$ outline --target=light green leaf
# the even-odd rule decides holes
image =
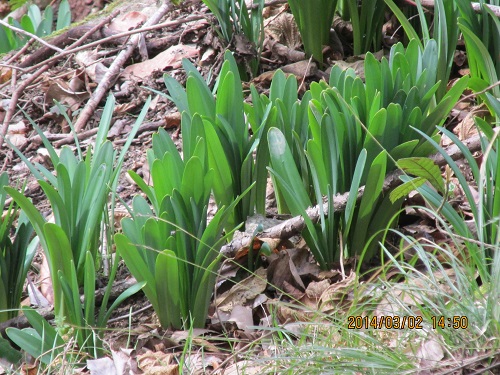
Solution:
[[[398,160],[397,164],[399,168],[409,174],[413,175],[417,177],[421,177],[430,182],[433,187],[441,193],[445,193],[445,188],[443,180],[440,169],[431,159],[427,158],[417,157],[407,158]]]
[[[417,188],[423,185],[426,181],[426,179],[422,177],[417,177],[399,186],[393,190],[390,194],[390,199],[392,203],[394,203],[398,200],[406,196]]]

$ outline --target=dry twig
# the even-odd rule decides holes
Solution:
[[[99,103],[117,79],[120,73],[121,68],[129,58],[139,42],[142,35],[142,33],[138,33],[133,35],[123,51],[121,51],[109,68],[79,116],[74,126],[75,132],[77,133],[81,131],[96,109]],[[172,6],[170,1],[166,0],[153,16],[145,23],[145,27],[147,27],[158,23],[165,14],[171,10]]]
[[[58,52],[62,52],[62,50],[58,47],[51,44],[47,42],[41,38],[29,32],[11,25],[4,21],[0,19],[0,25],[1,25],[12,30],[16,32],[24,35],[30,38],[35,40],[49,48],[54,50]]]
[[[1,151],[8,129],[11,120],[14,115],[20,95],[22,94],[28,85],[29,85],[42,74],[55,64],[58,59],[48,62],[40,69],[27,78],[17,86],[16,77],[17,70],[14,70],[12,81],[12,85],[15,89],[10,100],[9,106],[3,121],[2,128],[0,132],[0,151]],[[69,47],[70,49],[79,46],[85,41],[87,37],[101,28],[115,17],[117,13],[114,12],[91,29],[78,40]],[[58,56],[59,58],[62,54]]]

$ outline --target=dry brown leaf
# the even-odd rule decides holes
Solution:
[[[271,260],[271,261],[267,270],[267,277],[269,284],[279,290],[283,290],[285,282],[295,287],[301,288],[301,290],[305,290],[305,287],[289,254],[287,250],[281,250],[278,255],[273,257],[275,259]]]
[[[415,356],[420,360],[420,366],[423,368],[434,367],[438,365],[444,357],[444,352],[441,344],[436,341],[431,339],[432,340],[426,340],[422,342]]]
[[[302,248],[298,247],[296,248],[288,249],[291,259],[296,268],[297,272],[301,277],[305,277],[314,278],[318,277],[321,271],[320,267],[311,255],[310,251],[306,247]]]
[[[236,323],[237,327],[242,330],[248,332],[252,332],[256,329],[250,327],[254,326],[252,308],[245,306],[236,305],[232,310],[231,314],[228,320],[229,321]]]
[[[12,145],[19,149],[22,149],[27,145],[28,141],[28,140],[24,134],[19,134],[15,133],[17,134],[11,134],[6,136],[6,137]]]
[[[228,367],[224,371],[224,375],[239,375],[243,374],[250,375],[259,375],[263,373],[264,367],[255,364],[255,361],[245,360],[234,363]]]
[[[346,278],[336,283],[330,285],[322,294],[320,298],[319,305],[322,312],[328,312],[332,310],[338,310],[350,297],[354,289],[358,284],[356,273],[351,271],[350,275]]]
[[[155,71],[163,71],[170,68],[176,69],[181,67],[182,59],[185,58],[193,58],[198,56],[199,52],[198,48],[188,45],[179,44],[179,45],[172,46],[152,59],[126,67],[123,73],[123,78],[126,79],[140,80],[150,76]]]
[[[0,67],[0,84],[2,84],[9,81],[11,79],[12,75],[12,69],[7,67]]]
[[[292,299],[296,300],[300,300],[305,294],[304,292],[286,281],[284,281],[283,284],[283,289],[284,293]]]
[[[146,352],[137,356],[138,367],[144,371],[148,368],[160,365],[165,366],[175,362],[174,358],[174,354],[170,353],[156,352],[150,351],[152,350],[147,350]]]
[[[195,354],[190,354],[185,357],[185,369],[189,369],[188,373],[194,375],[211,373],[210,369],[217,369],[222,362],[222,360],[219,356],[213,355],[207,355],[207,353],[201,353],[196,352]]]
[[[315,299],[319,299],[322,295],[329,287],[331,282],[327,279],[317,282],[314,281],[310,282],[306,290],[306,295],[310,298]]]
[[[140,12],[136,11],[131,11],[116,18],[109,24],[108,29],[114,31],[118,33],[127,31],[132,30],[143,24],[147,19],[146,15]]]
[[[219,310],[228,312],[233,310],[234,306],[240,305],[240,306],[244,305],[249,301],[254,300],[257,296],[265,291],[267,284],[266,274],[267,272],[264,268],[260,268],[254,272],[256,273],[248,277],[232,287],[231,289],[217,298],[215,304]]]
[[[76,110],[82,102],[89,98],[90,94],[86,91],[74,91],[70,86],[70,82],[67,82],[61,79],[50,80],[48,87],[44,90],[45,92],[44,102],[48,107],[52,107],[54,104],[54,100],[64,105],[69,107],[72,111]]]
[[[277,314],[279,321],[283,323],[286,322],[295,322],[299,321],[306,322],[311,321],[318,316],[318,312],[316,310],[310,311],[312,310],[307,310],[303,308],[296,308],[289,305],[278,304],[277,309]]]
[[[292,74],[300,79],[310,77],[316,74],[318,70],[318,68],[315,62],[310,62],[310,60],[303,60],[290,64],[286,65],[281,68],[284,73]]]

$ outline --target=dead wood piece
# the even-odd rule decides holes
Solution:
[[[269,46],[272,52],[279,56],[284,56],[288,61],[292,62],[296,62],[301,61],[306,59],[306,56],[304,52],[298,51],[290,48],[280,43],[271,43],[273,44]]]
[[[155,55],[165,50],[169,47],[173,45],[178,44],[180,38],[181,38],[183,32],[184,31],[180,30],[161,38],[157,38],[150,41],[146,41],[146,45],[148,54]]]
[[[178,20],[172,21],[168,21],[163,23],[150,26],[144,26],[140,28],[112,35],[95,41],[87,44],[83,46],[66,49],[61,53],[47,60],[34,65],[29,70],[33,70],[46,63],[59,60],[65,56],[87,49],[99,46],[105,44],[109,43],[115,40],[126,40],[125,37],[132,35],[164,28],[178,26],[182,24],[203,19],[206,16],[202,15],[194,15]]]
[[[297,216],[283,222],[260,233],[258,237],[265,238],[274,238],[287,239],[300,233],[305,227],[305,222],[303,216]],[[244,235],[222,247],[221,252],[228,257],[233,257],[235,252],[239,249],[245,246],[249,246],[253,237],[250,235]],[[383,187],[384,194],[403,183],[399,177],[403,174],[399,169],[386,176]],[[334,208],[335,212],[340,212],[344,211],[349,197],[349,192],[335,196],[334,201]],[[463,142],[471,152],[475,152],[481,149],[480,135],[476,135]],[[446,152],[453,160],[457,160],[463,156],[457,145],[452,145],[446,148]],[[319,205],[308,208],[306,212],[308,216],[315,224],[320,218],[319,210]],[[446,164],[445,158],[439,153],[430,157],[437,165],[442,166]],[[364,186],[358,190],[357,201],[359,202],[363,195],[364,190]],[[328,204],[323,202],[323,211],[328,215]]]
[[[94,26],[88,25],[81,25],[69,29],[63,34],[58,36],[51,41],[52,45],[59,48],[64,48],[73,43],[74,40],[79,39],[89,31],[94,29]],[[45,46],[36,50],[27,57],[19,66],[25,68],[33,66],[51,57],[56,51],[46,46]],[[95,31],[86,39],[92,41],[97,40],[116,35],[116,32],[101,27]],[[116,44],[121,43],[125,41],[125,37],[114,39]],[[58,52],[62,53],[63,51],[59,49]],[[116,16],[117,12],[115,12],[113,18]]]
[[[500,6],[488,4],[483,4],[483,5],[488,7],[493,13],[496,16],[500,18]],[[421,6],[431,8],[435,7],[435,1],[433,0],[421,0]],[[471,6],[476,13],[480,13],[482,12],[482,8],[481,3],[477,2],[473,2],[472,1]],[[416,3],[410,0],[406,0],[406,2],[412,5],[416,6]]]
[[[78,118],[74,126],[76,134],[81,131],[96,109],[101,100],[115,82],[119,76],[121,68],[129,58],[141,39],[143,34],[139,33],[133,35],[130,40],[126,45],[124,50],[118,55],[106,73],[94,92]],[[152,17],[146,21],[145,26],[147,27],[158,23],[165,14],[171,10],[172,6],[170,1],[166,0]]]

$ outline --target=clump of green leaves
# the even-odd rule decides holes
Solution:
[[[118,173],[121,167],[125,153],[146,114],[149,102],[147,102],[119,156],[112,143],[106,139],[111,122],[114,106],[114,98],[110,95],[103,112],[93,150],[90,146],[84,158],[77,140],[78,156],[67,147],[63,147],[59,156],[36,124],[32,122],[33,127],[37,130],[47,149],[57,174],[55,177],[51,171],[39,164],[32,164],[19,150],[15,150],[36,178],[50,202],[55,223],[47,222],[30,200],[13,188],[4,188],[25,212],[40,239],[40,243],[48,261],[54,294],[54,311],[59,322],[73,326],[74,336],[81,350],[87,350],[95,356],[99,356],[102,350],[101,332],[95,333],[94,328],[103,328],[112,311],[124,299],[140,289],[141,284],[132,287],[121,295],[110,308],[107,307],[112,285],[117,269],[118,261],[113,265],[108,286],[97,317],[95,305],[95,283],[100,256],[98,252],[101,242],[104,238],[104,223],[109,222],[107,205],[111,190],[115,191]],[[80,286],[84,291],[84,304],[80,303]]]
[[[456,21],[459,14],[456,1],[451,1],[435,0],[435,12],[433,20],[433,25],[429,23],[420,2],[416,2],[420,24],[421,36],[419,35],[398,5],[392,0],[384,0],[387,5],[398,19],[411,41],[419,42],[422,49],[428,44],[431,39],[435,40],[437,47],[437,60],[434,61],[437,63],[436,82],[441,80],[441,84],[436,93],[436,100],[440,100],[446,94],[447,86],[454,58],[459,32],[459,28]]]
[[[348,0],[343,3],[347,3],[349,14],[353,30],[353,51],[354,55],[359,55],[371,51],[378,51],[382,45],[382,27],[385,21],[384,13],[386,8],[383,0],[348,1]]]
[[[38,238],[32,238],[33,228],[27,217],[21,210],[21,213],[13,200],[7,210],[3,218],[0,218],[0,322],[13,318],[18,315],[18,311],[25,280],[38,243]],[[0,174],[0,207],[4,207],[6,201],[7,195],[3,188],[4,186],[8,186],[8,178],[7,173]],[[14,232],[14,240],[10,238],[12,229]],[[14,222],[17,218],[17,223],[14,229]]]
[[[470,70],[471,78],[471,87],[476,91],[482,91],[499,80],[500,74],[500,22],[498,18],[485,2],[481,2],[481,12],[477,15],[472,8],[470,2],[463,0],[457,0],[456,2],[460,12],[460,16],[458,20],[458,25],[463,35],[465,41],[468,63]],[[500,88],[496,86],[489,91],[497,98],[500,97]],[[492,103],[488,98],[483,95],[482,97],[490,107],[493,113]],[[498,5],[497,1],[486,3]]]
[[[37,5],[31,4],[28,8],[28,12],[22,17],[20,22],[11,18],[8,20],[11,25],[35,35],[41,37],[49,35],[54,31],[53,27],[54,21],[54,11],[51,5],[46,7],[43,13]],[[18,34],[6,26],[0,25],[0,53],[4,53],[22,47],[28,40],[27,36]],[[67,0],[62,0],[58,9],[58,13],[55,30],[59,30],[68,26],[71,22],[71,11]]]
[[[207,223],[207,209],[216,174],[209,166],[204,128],[207,129],[200,115],[195,114],[191,118],[184,113],[182,121],[183,159],[170,137],[164,130],[153,136],[153,148],[148,151],[148,160],[151,166],[152,187],[148,186],[135,172],[129,172],[131,176],[152,203],[152,211],[145,199],[140,196],[134,197],[131,213],[133,218],[124,218],[122,222],[123,234],[115,235],[115,242],[118,250],[131,272],[138,281],[146,281],[144,292],[153,306],[163,327],[173,327],[178,329],[184,326],[203,327],[221,258],[220,249],[232,232],[228,229],[223,236],[223,228],[239,200],[237,196],[228,207],[219,206],[216,215]],[[224,155],[219,153],[218,158],[222,159]]]
[[[245,117],[242,85],[236,61],[230,52],[225,52],[225,60],[217,82],[216,97],[210,90],[204,79],[192,64],[184,59],[183,65],[188,74],[185,90],[175,79],[165,75],[165,82],[171,98],[183,114],[184,131],[189,133],[190,144],[185,142],[183,147],[188,147],[187,153],[191,153],[196,137],[205,137],[208,157],[208,167],[214,171],[213,192],[217,205],[227,207],[233,203],[237,196],[242,196],[244,191],[255,182],[258,176],[261,180],[257,181],[256,191],[244,196],[234,210],[228,222],[228,228],[232,228],[245,220],[254,213],[256,199],[265,199],[266,177],[266,164],[260,162],[256,164],[253,157],[253,153],[259,144],[262,133],[261,128],[265,122],[261,122],[252,127],[253,133],[251,137]],[[186,124],[193,123],[195,115],[199,115],[202,127],[194,128]],[[195,129],[204,129],[202,133]]]
[[[244,0],[202,0],[216,17],[220,28],[220,34],[224,40],[237,46],[239,44],[244,45],[247,41],[255,50],[255,58],[250,61],[251,74],[256,74],[258,65],[264,39],[263,13],[264,0],[252,0],[250,10]]]
[[[498,222],[500,215],[500,199],[497,193],[500,188],[500,165],[498,158],[500,143],[498,136],[498,128],[493,129],[484,119],[476,118],[476,124],[483,133],[482,143],[484,155],[480,164],[474,157],[468,148],[451,132],[444,128],[439,129],[459,147],[470,168],[473,178],[477,185],[475,193],[457,163],[449,157],[444,149],[436,142],[430,141],[437,151],[442,154],[455,176],[458,180],[472,214],[474,227],[472,231],[463,218],[451,205],[449,201],[449,189],[440,189],[433,184],[429,186],[420,184],[421,178],[429,179],[423,175],[427,172],[413,173],[417,178],[401,177],[407,183],[414,183],[417,190],[426,200],[452,227],[454,232],[463,238],[470,238],[472,241],[464,241],[464,245],[470,254],[471,260],[482,280],[489,280],[493,277],[498,278],[497,274],[492,274],[492,267],[497,267],[495,272],[498,273],[498,257],[494,256],[500,240],[500,234]],[[490,101],[498,103],[497,99],[488,94]]]
[[[308,123],[308,106],[312,97],[310,91],[306,92],[299,101],[297,79],[292,75],[287,76],[279,69],[273,76],[268,95],[259,94],[252,84],[251,89],[251,104],[245,103],[245,116],[250,125],[253,134],[257,134],[258,145],[256,151],[255,179],[257,183],[255,203],[257,212],[265,215],[265,191],[261,189],[261,183],[265,187],[268,174],[266,169],[270,160],[270,156],[267,138],[270,127],[275,127],[282,132],[290,148],[294,163],[300,171],[302,183],[308,194],[313,194],[310,182],[310,175],[307,165],[304,149],[310,137]],[[276,188],[276,195],[278,210],[283,213],[290,213],[280,190]]]
[[[323,55],[322,50],[324,45],[328,45],[330,37],[330,30],[337,5],[337,0],[310,0],[306,1],[300,0],[287,0],[298,27],[304,46],[306,53],[313,56],[317,60],[323,62]]]
[[[311,250],[322,267],[326,268],[340,256],[340,251],[347,251],[349,255],[359,254],[372,239],[370,247],[364,252],[367,260],[373,256],[377,243],[371,237],[386,227],[398,210],[401,201],[394,203],[382,192],[385,173],[395,167],[393,161],[404,157],[427,155],[432,150],[415,128],[434,137],[436,133],[435,124],[441,124],[466,86],[467,78],[461,79],[439,102],[435,103],[435,94],[440,84],[436,79],[436,43],[430,40],[423,51],[417,41],[412,41],[406,50],[400,44],[393,46],[388,60],[384,58],[379,63],[372,54],[367,54],[365,62],[365,83],[351,69],[343,70],[335,66],[332,70],[329,85],[324,82],[311,84],[311,97],[308,114],[310,139],[305,148],[313,195],[304,186],[301,173],[290,152],[291,145],[278,129],[271,129],[268,134],[271,157],[271,170],[276,182],[276,187],[282,194],[292,214],[305,216],[306,208],[319,203],[320,219],[317,225],[305,218],[307,230],[303,234]],[[349,192],[349,199],[344,214],[335,213],[332,205],[333,196]],[[365,185],[363,199],[356,205],[355,196],[360,185]],[[324,195],[329,201],[324,209],[322,204]]]

